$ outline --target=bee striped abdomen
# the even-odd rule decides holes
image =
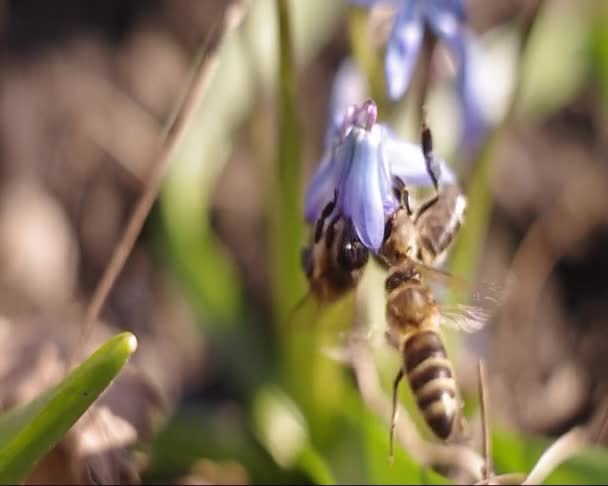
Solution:
[[[435,331],[426,331],[412,335],[406,342],[404,348],[404,358],[405,370],[413,393],[426,422],[434,433],[441,439],[447,439],[452,433],[459,407],[456,390],[456,384],[453,376],[452,369],[440,336]]]

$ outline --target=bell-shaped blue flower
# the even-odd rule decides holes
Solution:
[[[334,139],[327,150],[308,188],[305,203],[305,217],[308,223],[314,223],[328,203],[335,199],[336,203],[332,215],[350,219],[360,241],[371,250],[377,253],[382,243],[386,219],[395,211],[399,204],[393,189],[395,177],[399,178],[408,186],[429,187],[433,182],[428,172],[422,149],[419,145],[408,143],[400,140],[382,124],[377,123],[377,107],[371,100],[359,105],[353,105],[346,110],[339,130],[334,130]],[[444,161],[438,159],[434,171],[441,184],[449,184],[455,181],[454,175]]]

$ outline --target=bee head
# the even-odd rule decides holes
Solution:
[[[369,258],[369,250],[364,246],[355,233],[352,223],[349,221],[345,226],[344,232],[338,248],[337,255],[338,262],[341,267],[350,271],[362,268],[367,262]]]

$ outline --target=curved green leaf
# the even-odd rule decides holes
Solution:
[[[138,342],[133,334],[124,332],[110,339],[85,361],[75,369],[60,383],[26,405],[14,409],[0,416],[0,484],[15,484],[25,479],[38,461],[48,453],[113,380],[135,350]]]

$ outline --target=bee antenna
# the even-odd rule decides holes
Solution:
[[[308,290],[303,296],[299,298],[297,302],[289,312],[285,320],[287,325],[291,325],[292,321],[297,313],[304,305],[306,303],[312,292],[311,290]]]

